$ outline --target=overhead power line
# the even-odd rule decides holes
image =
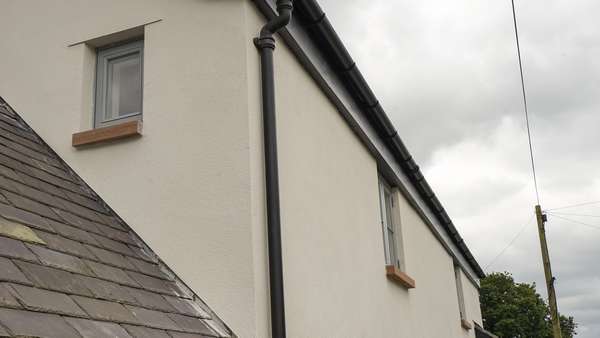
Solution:
[[[558,215],[550,212],[547,213],[551,215],[554,217],[556,217],[563,220],[569,221],[569,222],[585,226],[592,228],[596,230],[600,230],[600,226],[582,222],[564,217]]]
[[[531,216],[527,222],[522,226],[518,232],[512,239],[495,257],[485,266],[484,270],[487,271],[489,267],[491,267],[496,261],[498,259],[507,251],[524,232],[531,223],[533,216]]]
[[[517,49],[519,66],[521,85],[523,101],[527,132],[529,149],[533,178],[537,204],[540,204],[539,192],[538,188],[536,170],[535,165],[530,126],[527,99],[524,78],[519,36],[515,8],[514,0],[511,0],[516,45]]]
[[[554,284],[555,278],[552,274],[550,259],[544,225],[546,221],[546,217],[542,212],[539,194],[533,148],[530,124],[523,70],[522,60],[520,46],[515,6],[514,0],[511,0],[516,45],[517,49],[524,110],[526,123],[530,158],[537,204],[535,207],[541,251],[546,283],[548,294],[548,303],[550,308],[550,312],[552,320],[552,330],[554,338],[561,338],[561,333],[555,289]]]
[[[549,214],[559,215],[572,216],[587,217],[591,217],[600,218],[600,215],[579,214],[574,213],[570,213],[556,212],[548,211]]]
[[[545,210],[547,211],[559,210],[563,209],[572,208],[582,206],[597,204],[600,204],[600,200],[596,201],[594,201],[586,202],[575,204],[559,207],[548,209]]]

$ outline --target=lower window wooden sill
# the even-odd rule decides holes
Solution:
[[[111,126],[103,127],[72,134],[72,147],[79,147],[89,145],[120,139],[143,135],[142,134],[142,121],[138,120],[135,120]]]
[[[470,321],[469,321],[465,319],[461,319],[461,325],[463,329],[467,330],[471,330],[473,327],[473,326]]]
[[[386,265],[386,274],[389,279],[399,284],[407,289],[412,289],[416,287],[415,280],[399,269],[393,265]]]

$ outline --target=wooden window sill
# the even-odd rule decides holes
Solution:
[[[463,329],[467,330],[471,330],[473,327],[473,326],[470,322],[470,321],[463,319],[461,319],[461,325]]]
[[[111,126],[103,127],[72,134],[72,147],[78,147],[120,139],[136,136],[142,136],[142,121],[137,120],[135,121],[131,121]]]
[[[389,279],[395,282],[408,289],[411,289],[416,287],[414,278],[413,279],[405,273],[399,270],[396,266],[388,265],[386,268],[386,274]]]

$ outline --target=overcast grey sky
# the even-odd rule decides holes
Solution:
[[[535,199],[531,176],[514,39],[510,1],[440,0],[320,0],[322,6],[396,126],[401,136],[423,168],[430,182],[483,268],[524,228],[512,246],[490,266],[489,271],[511,271],[519,282],[537,282],[539,291],[545,296],[540,250],[533,215]],[[525,74],[542,206],[546,209],[583,202],[600,200],[600,132],[600,26],[597,19],[600,12],[600,0],[516,0]],[[600,338],[600,203],[586,206],[559,210],[554,212],[597,216],[559,215],[597,228],[575,223],[550,215],[547,230],[561,313],[576,316],[581,338]]]

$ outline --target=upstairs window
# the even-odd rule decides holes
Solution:
[[[97,57],[95,120],[95,128],[112,125],[132,120],[141,119],[142,115],[142,96],[143,90],[142,86],[143,70],[143,40],[130,43],[98,50]]]
[[[397,204],[394,200],[394,195],[390,186],[384,179],[380,177],[379,182],[380,204],[381,222],[383,233],[385,260],[387,266],[394,266],[401,270],[402,270],[401,262],[398,249],[399,235],[397,232],[399,228],[396,225],[398,217],[394,217],[394,213],[397,208]]]

